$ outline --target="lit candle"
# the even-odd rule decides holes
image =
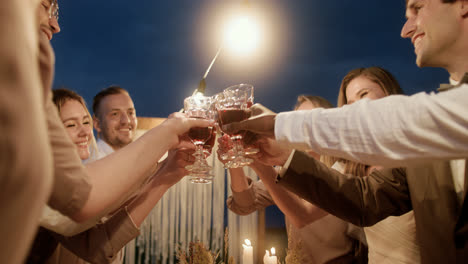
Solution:
[[[243,260],[242,264],[253,264],[253,248],[249,239],[245,239],[245,244],[242,244],[243,248],[243,253],[242,260]]]
[[[275,249],[273,246],[271,249],[271,256],[270,253],[267,249],[265,254],[263,260],[264,264],[277,264],[277,257],[275,255]]]

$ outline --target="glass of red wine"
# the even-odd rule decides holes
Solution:
[[[218,121],[221,126],[234,122],[238,122],[247,119],[250,114],[246,111],[248,108],[248,94],[246,90],[246,86],[253,87],[247,84],[239,84],[228,88],[223,91],[222,95],[218,96],[215,103],[218,116]],[[224,166],[228,168],[233,168],[242,167],[252,163],[252,159],[245,157],[242,142],[243,134],[239,132],[233,134],[223,131],[224,133],[228,134],[233,142],[232,154],[227,155],[228,162]]]
[[[247,108],[250,108],[254,103],[254,89],[253,85],[247,84],[241,84],[233,86],[232,86],[225,89],[225,91],[236,90],[242,91],[246,93],[247,99]],[[245,146],[244,144],[243,154],[247,156],[255,154],[259,152],[259,149],[253,146]],[[244,134],[243,136],[244,140],[248,138],[248,137],[252,137],[252,134]],[[247,163],[246,165],[250,164],[251,163]]]
[[[211,173],[211,166],[209,166],[206,160],[203,146],[211,137],[213,133],[213,127],[194,127],[189,130],[188,135],[191,140],[196,146],[196,150],[194,154],[195,160],[194,164],[184,167],[190,172],[189,179],[192,183],[199,183],[208,184],[212,182],[213,176]],[[215,113],[212,98],[198,94],[193,96],[189,97],[184,100],[184,111],[187,116],[191,118],[214,120],[214,115]]]

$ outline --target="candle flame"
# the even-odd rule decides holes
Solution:
[[[245,239],[245,243],[247,246],[251,246],[251,243],[249,239]]]
[[[271,256],[274,256],[276,252],[275,253],[275,249],[273,246],[271,249]]]

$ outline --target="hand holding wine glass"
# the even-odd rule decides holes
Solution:
[[[190,181],[194,183],[211,183],[213,176],[211,173],[211,168],[206,161],[203,147],[206,142],[209,141],[213,134],[213,126],[209,126],[207,127],[192,127],[188,132],[188,136],[196,146],[196,150],[193,155],[195,158],[195,164],[184,167],[190,172]],[[189,97],[184,100],[184,110],[187,117],[196,119],[209,120],[214,121],[214,111],[212,102],[212,98],[197,94],[193,96]]]
[[[247,120],[245,120],[224,125],[220,128],[227,133],[235,133],[242,130],[246,131],[250,131],[260,136],[265,137],[274,138],[274,133],[275,121],[276,113],[275,113],[264,106],[260,104],[255,104],[249,109],[252,114]]]
[[[216,97],[216,107],[218,115],[218,120],[221,126],[235,122],[239,122],[248,118],[250,114],[247,110],[249,105],[249,99],[253,93],[253,86],[245,84],[232,86],[226,89]],[[232,155],[228,155],[229,162],[224,165],[229,168],[233,168],[242,167],[251,163],[251,159],[245,157],[245,153],[242,144],[242,133],[229,133],[229,131],[222,131],[230,136],[234,143],[232,151]],[[225,155],[220,157],[224,160]]]

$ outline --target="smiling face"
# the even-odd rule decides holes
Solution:
[[[76,146],[78,152],[81,159],[82,160],[88,159],[90,155],[90,151],[89,148],[93,137],[92,130],[92,122],[91,118],[86,110],[82,104],[78,100],[69,99],[61,106],[60,113],[60,117],[66,128],[68,134],[70,138]]]
[[[53,0],[41,0],[41,5],[39,6],[38,13],[41,32],[46,35],[49,40],[51,40],[54,34],[59,33],[60,31],[60,27],[56,18],[50,14],[52,13],[54,8],[56,7],[57,3],[52,1]]]
[[[407,4],[406,14],[407,20],[402,29],[401,36],[404,38],[409,38],[413,43],[416,55],[416,64],[420,67],[443,67],[448,69],[455,59],[459,56],[462,49],[466,49],[466,45],[460,42],[460,37],[462,30],[462,19],[460,7],[462,1],[457,1],[454,3],[442,3],[442,0],[409,0]]]
[[[100,137],[115,150],[117,150],[127,145],[132,142],[134,137],[137,126],[137,121],[136,114],[133,102],[129,95],[126,93],[120,93],[118,94],[111,94],[102,99],[99,108],[99,114],[95,117],[94,122],[95,128],[98,132]]]
[[[346,88],[346,92],[347,104],[351,104],[359,100],[366,98],[373,100],[382,98],[386,96],[385,92],[383,90],[380,85],[372,81],[364,75],[360,75],[349,82],[348,86]]]

